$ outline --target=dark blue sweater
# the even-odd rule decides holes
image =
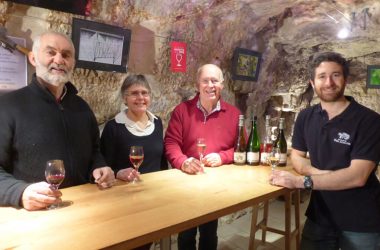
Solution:
[[[77,95],[77,90],[69,81],[66,85],[68,91],[59,104],[52,94],[38,83],[34,74],[31,84],[26,87],[4,95],[0,97],[0,205],[7,205],[18,206],[22,194],[28,183],[45,181],[44,171],[46,161],[52,159],[63,159],[67,175],[60,187],[66,187],[88,183],[93,169],[106,165],[99,149],[99,132],[95,116],[86,102]]]
[[[101,151],[105,157],[107,164],[115,171],[115,175],[119,170],[126,168],[133,167],[129,159],[129,151],[131,146],[143,146],[144,152],[144,160],[142,164],[139,168],[139,173],[146,173],[158,171],[163,169],[167,169],[167,163],[164,152],[163,139],[163,128],[161,119],[154,119],[155,128],[151,135],[143,136],[136,136],[129,132],[124,124],[117,123],[114,119],[107,123],[101,137]]]

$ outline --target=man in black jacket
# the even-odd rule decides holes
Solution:
[[[60,187],[66,187],[88,183],[92,177],[101,188],[111,187],[115,180],[114,173],[105,163],[99,149],[99,132],[95,116],[86,102],[77,95],[77,91],[73,84],[69,82],[75,63],[75,50],[71,40],[62,34],[54,32],[47,32],[36,38],[29,56],[30,63],[36,67],[36,73],[28,86],[0,97],[0,206],[6,206],[23,207],[28,210],[35,210],[42,209],[60,200],[61,192],[52,190],[45,180],[44,172],[46,161],[53,159],[62,159],[66,170],[65,179]]]

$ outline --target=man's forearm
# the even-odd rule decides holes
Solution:
[[[312,166],[309,159],[305,157],[296,155],[292,155],[291,159],[293,167],[299,174],[307,176],[323,174],[330,172],[326,170],[321,170],[316,168]]]

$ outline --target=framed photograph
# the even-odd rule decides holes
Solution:
[[[74,18],[72,28],[72,38],[76,51],[76,68],[84,68],[104,71],[127,72],[128,61],[131,39],[131,30],[115,26],[81,19]]]
[[[380,65],[368,65],[367,68],[367,80],[366,84],[367,88],[380,88]]]
[[[236,48],[233,53],[232,72],[232,79],[236,80],[251,81],[257,81],[259,74],[261,59],[261,53],[255,51],[242,48]]]

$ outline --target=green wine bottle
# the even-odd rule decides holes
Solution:
[[[280,157],[278,166],[286,166],[287,164],[287,144],[284,133],[284,118],[280,118],[279,123],[279,130],[276,141],[275,140],[274,147],[280,148]]]
[[[259,165],[260,161],[260,140],[258,136],[257,127],[257,117],[253,115],[252,114],[252,118],[251,129],[246,150],[247,154],[247,164],[250,165],[255,166]]]

